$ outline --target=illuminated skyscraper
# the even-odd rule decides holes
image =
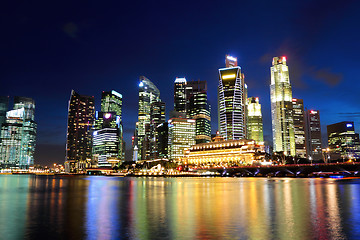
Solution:
[[[303,99],[297,99],[293,98],[292,100],[293,106],[293,114],[294,128],[295,146],[295,150],[296,156],[298,156],[302,158],[306,158],[307,154],[306,153],[306,148],[305,127],[305,121]]]
[[[345,159],[343,160],[354,159],[360,159],[360,149],[359,134],[355,132],[354,122],[350,121],[346,121],[328,125],[327,127],[328,145],[330,150],[330,154],[331,160],[338,160]]]
[[[122,95],[113,90],[108,92],[102,92],[101,105],[101,112],[96,112],[96,117],[93,136],[93,157],[97,159],[100,167],[104,166],[109,167],[114,163],[119,161],[124,160],[124,156],[123,141],[123,130],[121,118],[122,118]]]
[[[150,159],[158,159],[160,156],[161,149],[160,134],[162,124],[166,122],[165,115],[165,103],[163,102],[155,102],[151,104],[150,125],[149,144],[148,154],[150,155]]]
[[[318,110],[307,110],[305,111],[305,115],[306,143],[306,148],[307,158],[310,159],[315,160],[319,160],[323,159],[322,152],[322,141],[321,132],[320,115]]]
[[[0,164],[4,167],[11,167],[28,168],[29,166],[34,164],[34,155],[36,143],[36,133],[37,125],[34,120],[35,106],[34,100],[30,98],[20,97],[14,97],[14,108],[6,113],[6,119],[1,128],[0,143]]]
[[[94,122],[95,117],[94,100],[94,96],[87,96],[81,95],[72,90],[70,99],[69,103],[68,114],[67,143],[66,144],[66,159],[65,166],[67,171],[72,172],[85,169],[92,158],[92,130]]]
[[[207,88],[207,82],[198,80],[199,81],[191,81],[187,83],[187,116],[192,119],[196,119],[196,143],[206,143],[211,141],[211,127],[210,104],[208,103]]]
[[[237,59],[231,56],[226,55],[226,68],[219,69],[218,103],[218,125],[220,134],[225,140],[229,140],[244,139],[246,136],[246,121],[245,117],[246,105],[245,93],[246,89],[244,81],[244,76],[241,72],[241,68],[237,64]]]
[[[137,147],[138,151],[137,155],[139,160],[143,159],[144,152],[143,147],[145,136],[146,124],[150,125],[150,121],[151,105],[152,103],[161,101],[160,98],[160,92],[158,89],[150,80],[143,76],[141,76],[139,86],[139,109],[137,127],[137,131],[134,142],[133,149],[134,150],[136,145]]]
[[[170,160],[177,160],[184,156],[184,150],[189,148],[195,144],[195,129],[196,127],[194,119],[173,118],[168,121],[168,156]]]
[[[248,139],[251,139],[256,141],[256,143],[262,142],[264,141],[263,136],[263,125],[261,109],[261,105],[259,102],[259,98],[251,97],[249,99],[248,97],[247,110],[247,133]]]
[[[187,99],[187,94],[186,90],[187,84],[186,78],[179,78],[177,77],[174,83],[174,110],[177,112],[182,113],[186,113]]]
[[[294,129],[293,116],[292,95],[291,84],[290,84],[288,67],[286,64],[286,57],[274,57],[273,60],[271,70],[271,82],[270,89],[271,105],[272,121],[273,143],[273,147],[275,152],[284,152],[285,155],[290,155],[295,156],[295,146]]]

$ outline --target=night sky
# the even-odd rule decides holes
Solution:
[[[71,88],[81,94],[95,96],[97,110],[100,110],[101,91],[115,90],[123,94],[123,122],[127,149],[131,149],[131,139],[137,119],[139,75],[145,75],[160,89],[162,100],[166,102],[167,114],[173,107],[173,84],[175,77],[185,77],[189,80],[207,80],[209,97],[212,108],[212,132],[217,130],[217,99],[218,69],[225,66],[225,53],[238,57],[238,63],[245,75],[249,96],[259,97],[262,107],[265,140],[271,141],[270,88],[270,71],[272,56],[287,56],[294,98],[302,98],[306,108],[320,110],[323,135],[326,135],[326,125],[346,120],[355,122],[356,131],[360,129],[359,65],[360,41],[360,1],[354,1],[240,1],[91,1],[16,1],[4,0],[0,8],[0,76],[1,82],[0,95],[32,97],[36,102],[35,118],[38,124],[37,146],[34,163],[43,164],[64,163],[67,120],[67,109]]]

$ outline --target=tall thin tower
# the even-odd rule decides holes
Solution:
[[[237,64],[237,58],[227,55],[225,56],[226,68],[219,69],[218,103],[218,126],[220,134],[225,140],[229,140],[242,139],[246,137],[246,125],[245,112],[246,103],[245,94],[246,88],[244,82],[244,76],[241,72],[241,68]]]
[[[271,73],[271,81],[270,90],[271,104],[272,122],[273,142],[274,152],[284,152],[285,155],[290,155],[295,156],[295,144],[294,129],[293,116],[292,93],[291,84],[290,84],[288,67],[286,64],[286,57],[274,57],[272,62]]]

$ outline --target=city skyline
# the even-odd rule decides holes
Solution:
[[[0,95],[7,96],[25,96],[33,98],[37,103],[35,120],[38,124],[38,131],[35,163],[62,163],[65,157],[67,103],[71,88],[83,95],[95,96],[96,109],[100,109],[100,92],[114,90],[123,94],[124,137],[129,150],[137,116],[137,88],[139,76],[145,75],[159,87],[164,102],[171,105],[173,97],[172,91],[174,78],[183,76],[190,80],[207,80],[209,99],[211,105],[212,131],[217,129],[217,109],[216,105],[218,77],[217,70],[224,66],[224,55],[229,54],[237,57],[249,89],[249,96],[259,97],[262,107],[265,140],[271,141],[271,127],[269,85],[270,81],[269,69],[272,57],[285,55],[288,61],[293,97],[303,99],[308,109],[320,110],[323,136],[326,136],[326,125],[344,121],[354,121],[355,127],[360,126],[357,90],[359,86],[356,77],[358,47],[353,39],[360,37],[354,31],[359,17],[355,12],[359,3],[347,2],[339,7],[335,2],[321,1],[295,3],[286,3],[281,10],[269,3],[262,2],[259,9],[254,3],[235,3],[231,10],[222,5],[205,7],[206,11],[198,13],[197,9],[205,5],[198,3],[173,5],[165,4],[161,14],[156,5],[144,6],[128,3],[122,7],[131,11],[137,8],[140,17],[125,27],[121,19],[128,19],[132,16],[126,13],[118,17],[109,17],[121,7],[115,4],[112,11],[102,6],[88,5],[84,11],[80,4],[69,5],[65,3],[58,8],[59,13],[43,10],[48,6],[24,5],[13,7],[15,3],[6,3],[3,9],[5,21],[1,23],[5,37],[1,40],[4,57],[2,63],[1,80],[3,84]],[[274,30],[271,16],[279,16],[288,21],[280,21]],[[243,17],[238,16],[236,9],[243,9]],[[47,19],[47,26],[41,25],[43,18]],[[230,31],[237,26],[241,31]],[[95,13],[100,19],[91,19]],[[146,39],[140,38],[142,34],[148,35]],[[163,23],[163,19],[168,19],[168,24]],[[229,32],[228,36],[218,33]],[[171,109],[167,107],[167,116]],[[147,23],[143,26],[145,18]]]

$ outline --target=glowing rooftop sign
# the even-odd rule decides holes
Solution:
[[[349,124],[351,123],[345,125],[347,126],[345,127],[349,128],[353,127],[353,124]]]
[[[229,54],[226,58],[231,61],[237,61],[237,58],[235,57],[229,56]]]
[[[223,81],[225,79],[235,78],[237,76],[234,74],[230,74],[226,75],[223,75],[222,77]]]
[[[143,87],[144,86],[143,82],[140,82],[139,85],[139,87]]]
[[[112,116],[111,115],[110,113],[106,113],[104,117],[106,118],[104,119],[108,119]]]
[[[175,83],[186,83],[186,81],[187,83],[186,78],[179,78],[177,77],[175,81]]]
[[[111,93],[116,96],[122,98],[122,94],[119,93],[113,90],[112,89]]]

